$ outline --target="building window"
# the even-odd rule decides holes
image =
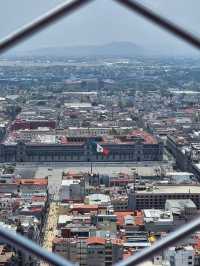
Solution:
[[[96,253],[100,254],[104,254],[104,252],[103,251],[99,251]]]

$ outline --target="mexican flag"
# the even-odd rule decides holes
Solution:
[[[101,145],[96,142],[92,142],[92,146],[94,150],[98,153],[102,153],[104,156],[108,156],[109,152],[109,149],[101,146]]]

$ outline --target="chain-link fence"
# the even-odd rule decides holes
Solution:
[[[75,0],[73,1],[67,1],[33,21],[29,24],[12,33],[2,40],[0,42],[0,53],[4,52],[18,43],[29,37],[60,19],[76,11],[83,6],[95,0]],[[200,49],[200,39],[196,36],[170,21],[137,2],[132,0],[107,0],[118,3],[148,20],[193,46]],[[175,231],[169,234],[164,238],[158,241],[150,247],[143,250],[123,261],[117,264],[118,266],[133,265],[137,265],[152,257],[156,254],[161,252],[168,247],[174,244],[200,228],[200,218],[197,218]],[[31,241],[19,235],[10,232],[4,229],[0,228],[0,237],[6,242],[16,247],[36,256],[52,265],[63,266],[73,265],[57,255],[47,251]]]

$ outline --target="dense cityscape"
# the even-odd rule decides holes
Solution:
[[[200,69],[199,60],[190,58],[150,57],[76,57],[69,58],[36,57],[0,58],[0,65],[0,226],[22,235],[79,266],[109,266],[129,257],[144,248],[152,246],[155,242],[199,215],[200,205]],[[200,230],[145,262],[140,266],[200,266]],[[0,265],[19,265],[23,266],[48,265],[35,257],[8,245],[0,238]]]

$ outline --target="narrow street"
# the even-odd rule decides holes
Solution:
[[[56,234],[57,222],[57,217],[58,206],[56,202],[51,202],[50,205],[49,210],[49,214],[47,220],[44,236],[43,247],[49,251],[52,251],[52,243],[54,238]],[[43,266],[50,265],[46,263],[44,263],[46,262],[41,262],[40,265]]]

